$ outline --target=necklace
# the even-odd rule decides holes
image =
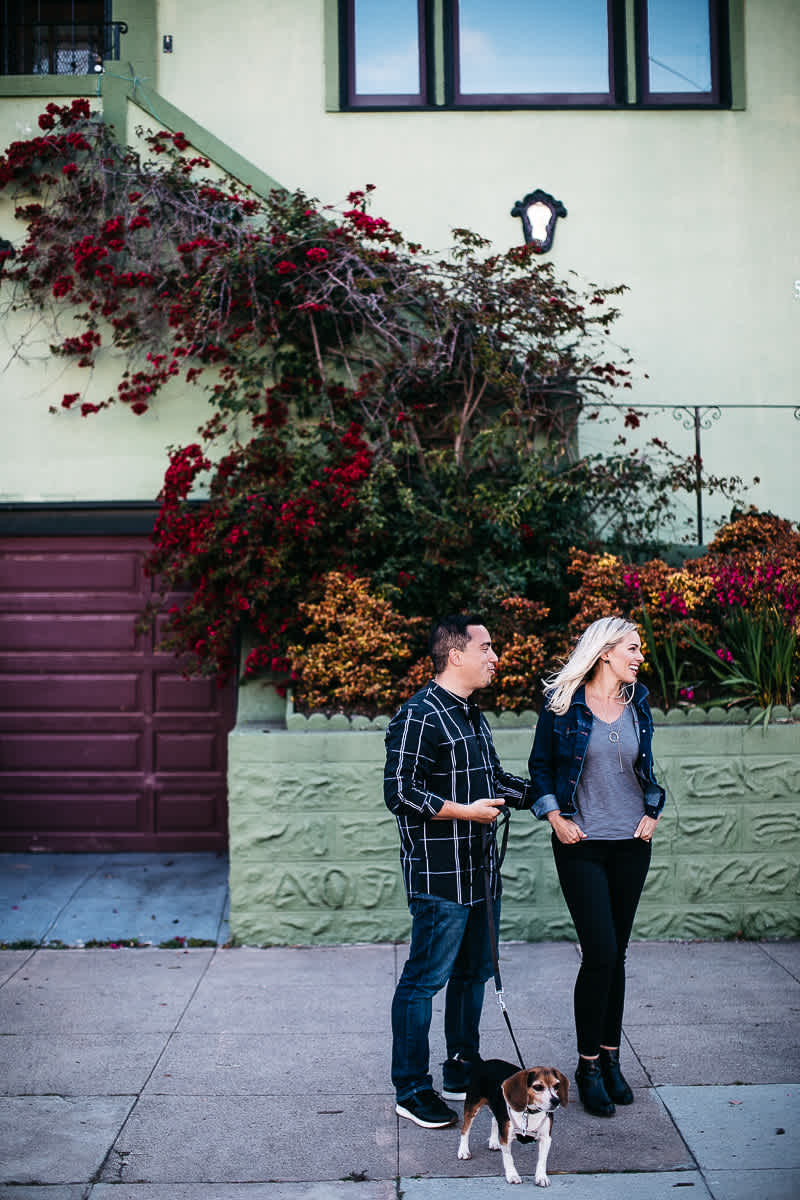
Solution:
[[[626,701],[621,697],[617,698],[622,705],[622,707],[614,723],[602,722],[608,727],[608,740],[617,747],[620,773],[624,772],[621,753],[621,725],[627,706]]]
[[[624,704],[615,723],[609,727],[608,737],[609,741],[617,747],[619,762],[619,771],[623,774],[623,766],[621,752],[621,739],[620,735],[622,719],[625,713],[626,709]]]

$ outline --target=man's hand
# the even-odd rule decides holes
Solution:
[[[497,818],[500,808],[504,806],[505,802],[502,798],[494,797],[489,797],[475,801],[464,807],[467,814],[466,819],[488,824],[493,823]]]
[[[435,820],[458,819],[487,824],[493,823],[497,818],[499,810],[506,802],[500,797],[489,797],[477,800],[467,805],[458,804],[447,801],[437,815]]]

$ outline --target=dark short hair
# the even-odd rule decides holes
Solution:
[[[486,624],[482,617],[474,614],[451,614],[439,619],[431,632],[429,646],[435,674],[444,671],[448,664],[450,648],[464,650],[470,639],[468,627]]]

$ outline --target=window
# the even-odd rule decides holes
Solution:
[[[347,5],[348,89],[348,104],[355,106],[418,106],[426,104],[425,31],[425,2],[421,0],[351,0]]]
[[[610,43],[611,24],[608,0],[468,0],[458,0],[455,5],[454,50],[454,101],[455,105],[566,104],[608,104],[614,101],[613,64]]]
[[[643,102],[648,105],[667,104],[706,104],[719,102],[718,33],[712,5],[708,0],[647,0],[641,26],[639,53],[641,68]]]
[[[125,23],[111,23],[111,0],[0,0],[0,74],[45,76],[60,75],[90,75],[102,70],[103,58],[118,57],[118,36]]]
[[[339,108],[642,107],[731,106],[728,9],[739,0],[338,0],[341,76]]]

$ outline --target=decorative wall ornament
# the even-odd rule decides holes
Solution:
[[[557,218],[567,216],[567,211],[563,203],[541,189],[537,189],[524,197],[522,201],[517,201],[511,211],[512,217],[521,217],[525,241],[538,253],[543,253],[551,249],[554,237]]]

